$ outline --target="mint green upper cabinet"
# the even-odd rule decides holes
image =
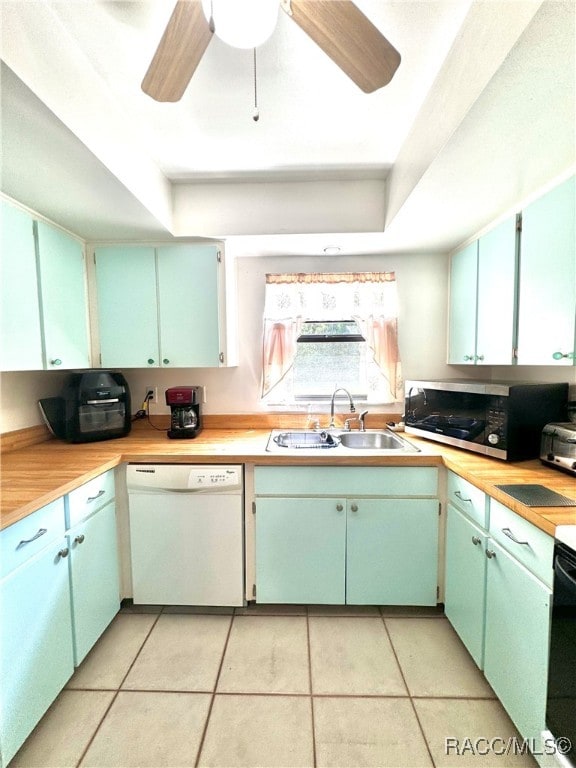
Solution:
[[[43,368],[41,329],[37,284],[36,261],[32,216],[2,200],[1,208],[0,233],[1,257],[0,262],[0,311],[1,325],[0,332],[1,370],[38,370]]]
[[[476,345],[476,311],[478,268],[478,240],[474,242],[452,256],[450,271],[449,342],[448,362],[452,364],[471,364],[475,363]]]
[[[516,298],[517,254],[517,225],[515,216],[507,219],[478,239],[478,287],[477,312],[476,359],[478,363],[493,365],[509,365],[513,363],[514,353],[514,333]]]
[[[160,365],[156,287],[155,248],[118,246],[98,248],[95,253],[98,313],[98,326],[100,345],[101,365],[107,368],[156,366]]]
[[[438,501],[434,499],[360,499],[348,500],[347,510],[346,587],[346,603],[357,605],[437,605],[438,566]]]
[[[71,368],[90,368],[90,355],[88,331],[88,318],[84,253],[80,242],[61,231],[42,221],[36,222],[38,246],[38,264],[40,285],[41,309],[45,347],[45,365],[46,369]]]
[[[511,217],[454,255],[451,262],[450,287],[449,349],[448,362],[454,364],[510,365],[513,361],[516,298],[517,246],[516,217]]]
[[[341,499],[303,498],[263,498],[258,500],[256,518],[256,599],[258,603],[343,604],[345,600],[346,514],[346,501]]]
[[[158,297],[160,313],[160,345],[163,365],[174,367],[218,367],[220,363],[220,326],[218,274],[219,270],[218,249],[213,245],[179,245],[157,249],[158,280]]]
[[[523,211],[520,264],[518,363],[530,365],[573,365],[576,361],[575,337],[576,325],[576,235],[575,226],[576,210],[575,177],[572,177],[531,204]]]
[[[157,247],[97,247],[95,254],[101,365],[107,367],[219,367],[225,359],[221,337],[223,330],[220,294],[222,288],[219,250],[216,245],[195,244]]]
[[[524,738],[538,739],[545,726],[545,717],[551,590],[518,562],[494,541],[490,539],[487,554],[491,555],[487,565],[485,645],[484,673],[514,723]]]

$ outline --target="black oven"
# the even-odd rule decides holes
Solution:
[[[551,624],[546,723],[547,727],[556,741],[559,751],[576,767],[576,551],[566,544],[557,540],[554,552],[554,591]]]

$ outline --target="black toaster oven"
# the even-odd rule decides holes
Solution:
[[[39,400],[39,405],[46,424],[55,436],[73,443],[90,442],[122,437],[131,431],[131,401],[129,387],[123,375],[118,371],[91,369],[71,373],[66,380],[61,396]]]

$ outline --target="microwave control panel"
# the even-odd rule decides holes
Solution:
[[[506,397],[489,397],[486,410],[486,421],[485,440],[488,444],[502,448],[506,447],[507,421]]]

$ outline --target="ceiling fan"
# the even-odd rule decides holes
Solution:
[[[363,92],[370,93],[389,83],[400,63],[400,54],[351,0],[280,0],[280,6],[296,23],[353,81]],[[154,99],[163,102],[175,102],[181,99],[214,33],[219,34],[212,15],[207,19],[202,0],[178,0],[142,83],[142,90]],[[213,4],[204,0],[204,6]]]

